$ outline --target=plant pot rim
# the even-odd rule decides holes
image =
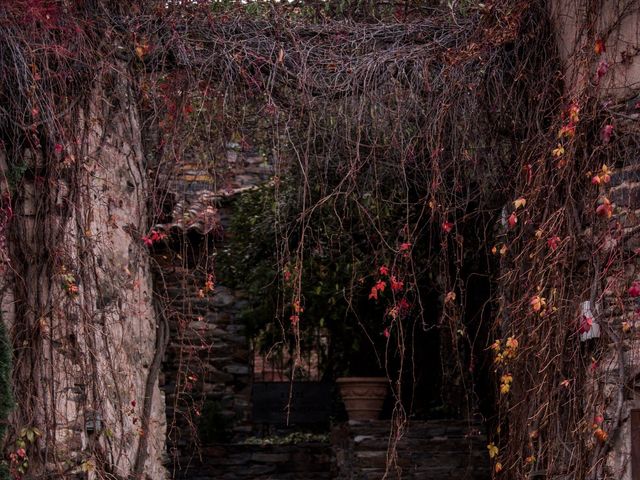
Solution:
[[[387,377],[382,377],[378,376],[372,377],[357,377],[340,377],[336,379],[336,383],[352,383],[356,382],[379,383],[388,383]]]

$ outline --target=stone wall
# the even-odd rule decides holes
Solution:
[[[266,437],[260,426],[251,424],[251,355],[240,313],[247,304],[242,293],[217,282],[212,290],[206,284],[214,270],[214,251],[224,243],[225,231],[232,214],[232,206],[228,198],[267,180],[270,172],[262,158],[253,153],[230,149],[227,155],[230,163],[237,167],[227,189],[215,190],[213,178],[196,165],[186,165],[172,183],[174,200],[167,223],[156,225],[156,229],[167,234],[169,238],[153,247],[155,290],[161,301],[170,332],[169,342],[163,363],[161,385],[167,404],[169,467],[174,478],[193,480],[265,480],[382,479],[387,455],[389,421],[336,426],[326,440],[281,441],[297,429],[272,428]],[[398,449],[402,478],[427,478],[486,479],[488,468],[485,436],[465,422],[414,422]]]
[[[231,198],[269,180],[272,170],[266,157],[251,149],[242,150],[238,144],[228,144],[225,167],[221,179],[211,174],[206,162],[189,161],[181,163],[176,171],[166,172],[168,215],[154,229],[168,236],[166,241],[154,245],[154,273],[156,294],[169,327],[169,341],[162,367],[161,387],[166,396],[167,434],[170,459],[169,466],[175,476],[186,475],[192,462],[197,464],[213,452],[199,449],[201,445],[228,444],[243,438],[250,432],[250,357],[249,346],[240,314],[247,304],[241,292],[230,289],[216,280],[214,264],[215,250],[223,245],[232,210]]]
[[[183,257],[175,251],[164,249],[155,252],[157,280],[155,289],[163,298],[164,312],[169,324],[170,337],[162,367],[161,388],[165,394],[166,404],[168,449],[174,475],[206,452],[199,450],[200,443],[228,442],[248,431],[247,421],[250,410],[250,370],[248,342],[238,315],[245,305],[242,295],[222,285],[216,285],[213,291],[203,292],[208,276],[203,271],[183,264]]]
[[[147,188],[140,147],[140,129],[133,96],[125,79],[113,79],[106,95],[98,86],[78,123],[86,129],[77,145],[64,145],[54,160],[58,175],[48,179],[40,151],[25,150],[22,160],[29,168],[15,197],[16,209],[9,236],[10,264],[2,266],[2,317],[11,329],[15,358],[14,378],[19,402],[11,420],[13,440],[24,429],[37,429],[43,434],[26,448],[30,463],[26,478],[93,478],[105,475],[159,480],[167,476],[163,466],[165,422],[164,405],[154,367],[157,333],[147,249],[140,239],[146,229]],[[4,162],[2,175],[7,179],[10,167]]]
[[[300,443],[279,445],[255,445],[243,443],[211,445],[202,449],[202,462],[196,462],[180,474],[179,479],[198,480],[327,480],[335,478],[335,469],[334,460],[330,444],[326,442],[304,442]]]
[[[241,442],[211,444],[203,447],[201,459],[195,460],[176,475],[175,479],[196,480],[373,480],[389,479],[424,480],[487,480],[491,477],[486,446],[486,437],[478,428],[463,421],[448,420],[413,422],[397,446],[397,462],[392,462],[385,478],[389,441],[389,420],[370,422],[353,422],[335,425],[326,440],[317,440],[279,443],[285,437],[256,439]]]
[[[396,446],[397,462],[389,462],[388,479],[420,480],[425,479],[487,480],[491,477],[486,447],[486,437],[478,427],[463,421],[449,420],[413,421]],[[337,480],[378,480],[384,477],[389,456],[389,421],[377,421],[375,422],[350,422],[334,427],[332,434],[332,441],[337,463]]]
[[[597,227],[588,229],[586,236],[602,235],[591,239],[598,252],[586,252],[586,258],[591,257],[602,265],[614,265],[606,270],[604,277],[595,279],[596,306],[595,319],[608,336],[617,340],[605,346],[606,352],[603,360],[590,369],[591,380],[587,390],[583,392],[585,408],[597,416],[604,416],[603,428],[611,435],[604,445],[593,447],[608,454],[606,468],[599,474],[606,478],[621,480],[632,480],[630,414],[631,408],[640,408],[640,397],[633,386],[640,371],[639,303],[627,293],[629,287],[640,280],[640,262],[637,255],[640,244],[640,167],[638,163],[638,151],[631,153],[627,151],[624,157],[615,158],[617,170],[612,176],[610,185],[601,187],[601,193],[609,198],[615,206],[614,216],[603,231]],[[567,99],[578,98],[587,91],[596,93],[608,122],[614,126],[614,140],[629,146],[638,133],[635,126],[640,119],[640,7],[637,2],[622,2],[614,0],[593,3],[585,0],[553,0],[549,2],[551,17],[555,27],[558,50],[563,61]],[[594,50],[597,39],[602,42],[599,53]],[[598,69],[606,74],[597,74]]]
[[[634,296],[629,294],[629,288],[635,283],[640,282],[640,261],[637,254],[640,243],[640,216],[640,164],[634,163],[619,169],[613,175],[608,196],[616,207],[616,213],[611,222],[611,229],[605,240],[607,247],[605,255],[618,260],[621,268],[609,271],[604,283],[602,310],[600,317],[601,326],[616,339],[619,347],[611,343],[599,368],[593,375],[599,389],[605,393],[603,399],[594,406],[594,414],[604,416],[604,429],[610,433],[610,452],[605,472],[606,478],[615,478],[619,480],[631,480],[631,436],[630,413],[633,408],[640,408],[640,392],[636,386],[637,378],[640,373],[640,304]]]

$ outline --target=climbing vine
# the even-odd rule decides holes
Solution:
[[[25,400],[16,413],[12,442],[37,427],[32,449],[43,466],[52,454],[44,445],[56,442],[55,421],[37,406],[39,380],[29,377],[46,346],[48,319],[57,308],[67,308],[86,330],[99,316],[86,306],[111,297],[97,273],[101,268],[85,207],[94,192],[82,187],[91,168],[90,137],[101,142],[118,131],[100,130],[127,104],[139,112],[143,139],[145,164],[141,178],[132,173],[131,189],[143,196],[151,214],[137,225],[124,225],[139,262],[148,262],[148,248],[168,238],[152,227],[162,218],[168,180],[197,152],[223,185],[227,166],[219,158],[226,142],[248,143],[250,135],[237,126],[255,121],[274,157],[274,285],[282,288],[275,301],[275,323],[294,340],[294,352],[300,355],[300,338],[320,300],[311,297],[318,259],[359,265],[347,272],[348,283],[340,286],[346,321],[360,322],[354,304],[380,315],[364,329],[382,345],[376,351],[393,387],[395,440],[401,437],[409,413],[402,383],[414,366],[413,330],[438,331],[444,400],[458,398],[459,410],[469,417],[480,407],[480,372],[492,372],[494,405],[482,409],[492,433],[488,449],[495,475],[573,474],[577,478],[600,478],[605,470],[605,459],[621,428],[626,386],[632,373],[625,370],[624,350],[635,337],[634,319],[599,323],[600,341],[580,342],[594,327],[594,316],[579,314],[582,304],[617,319],[624,304],[638,295],[637,286],[625,276],[625,267],[638,254],[627,243],[637,232],[611,192],[615,177],[637,153],[637,107],[632,96],[608,98],[609,80],[637,51],[616,57],[608,53],[614,28],[638,12],[638,7],[622,0],[610,27],[598,27],[604,7],[588,1],[575,26],[582,39],[568,56],[555,36],[553,3],[540,0],[477,2],[399,2],[393,8],[372,2],[341,2],[341,8],[309,2],[278,5],[193,2],[69,2],[20,0],[0,8],[0,133],[5,172],[3,209],[27,205],[35,197],[35,208],[10,224],[9,244],[2,251],[16,284],[17,311],[12,333],[16,370],[13,384]],[[120,391],[118,421],[140,436],[135,403]],[[117,461],[98,449],[80,465],[108,477]],[[610,343],[617,352],[618,378],[612,395],[601,381]],[[476,307],[469,287],[479,274],[488,277],[489,293]],[[30,218],[39,218],[32,252],[19,239],[28,235]],[[30,288],[33,257],[38,277],[51,282],[34,293]],[[107,400],[96,382],[89,388],[97,404]],[[122,288],[140,289],[130,270]],[[206,283],[201,290],[214,290],[214,274],[207,270]],[[140,425],[149,425],[150,405],[145,405]],[[74,252],[66,243],[69,228],[75,232]],[[146,457],[142,451],[134,468],[140,474]]]

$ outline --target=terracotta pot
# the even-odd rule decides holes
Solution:
[[[379,418],[388,389],[388,380],[384,377],[344,377],[337,379],[343,401],[345,405],[350,420],[376,420]]]

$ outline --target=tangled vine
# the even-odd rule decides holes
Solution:
[[[77,305],[78,285],[94,285],[95,259],[64,271],[74,258],[62,245],[67,223],[50,221],[51,217],[83,218],[78,206],[89,193],[81,190],[92,111],[106,124],[116,103],[133,97],[141,117],[147,178],[148,227],[161,220],[164,183],[188,157],[208,165],[224,182],[225,166],[220,153],[246,119],[254,116],[275,161],[277,283],[281,288],[276,318],[283,333],[299,341],[305,328],[305,262],[312,253],[331,248],[361,265],[344,288],[345,321],[356,322],[384,344],[377,352],[394,391],[393,438],[399,439],[407,423],[409,401],[401,385],[419,347],[412,344],[415,329],[436,330],[440,339],[443,397],[453,399],[469,418],[478,409],[480,372],[495,372],[494,406],[483,410],[492,431],[489,449],[494,472],[514,478],[540,474],[602,479],[606,457],[623,423],[623,405],[631,372],[625,371],[624,350],[634,334],[632,325],[601,322],[601,340],[586,346],[579,338],[592,327],[576,313],[584,301],[603,312],[619,312],[630,294],[624,268],[635,254],[627,245],[637,230],[618,216],[609,194],[611,173],[624,168],[637,152],[637,119],[624,108],[631,98],[608,100],[602,92],[614,63],[604,47],[616,25],[638,13],[638,7],[623,1],[609,31],[594,28],[605,7],[589,2],[576,24],[584,39],[572,53],[573,75],[568,74],[554,28],[552,3],[540,0],[465,2],[448,8],[411,2],[368,10],[361,1],[353,11],[330,12],[312,1],[285,5],[211,5],[206,2],[133,2],[24,0],[1,6],[0,15],[0,130],[6,167],[3,212],[25,202],[24,179],[37,182],[39,276],[61,279],[66,293],[55,301]],[[18,319],[11,328],[16,362],[14,386],[26,400],[18,406],[17,425],[37,427],[43,442],[54,442],[55,419],[36,414],[39,383],[28,375],[38,360],[40,322],[54,305],[45,288],[38,292],[35,312],[27,272],[31,253],[21,250],[18,235],[27,235],[24,223],[12,221],[4,259],[17,280]],[[613,395],[600,380],[610,343],[618,352],[619,375]],[[472,276],[487,275],[491,289],[480,309],[469,309]],[[382,317],[373,329],[359,318],[354,299],[363,292]],[[134,232],[143,259],[145,243],[158,241],[146,230]],[[128,95],[111,95],[124,81]],[[41,449],[43,465],[55,453]],[[137,458],[136,474],[143,469],[144,457]],[[111,467],[97,466],[107,479]],[[91,95],[105,101],[100,110]],[[140,423],[148,424],[148,405]],[[92,251],[87,244],[75,257]]]

